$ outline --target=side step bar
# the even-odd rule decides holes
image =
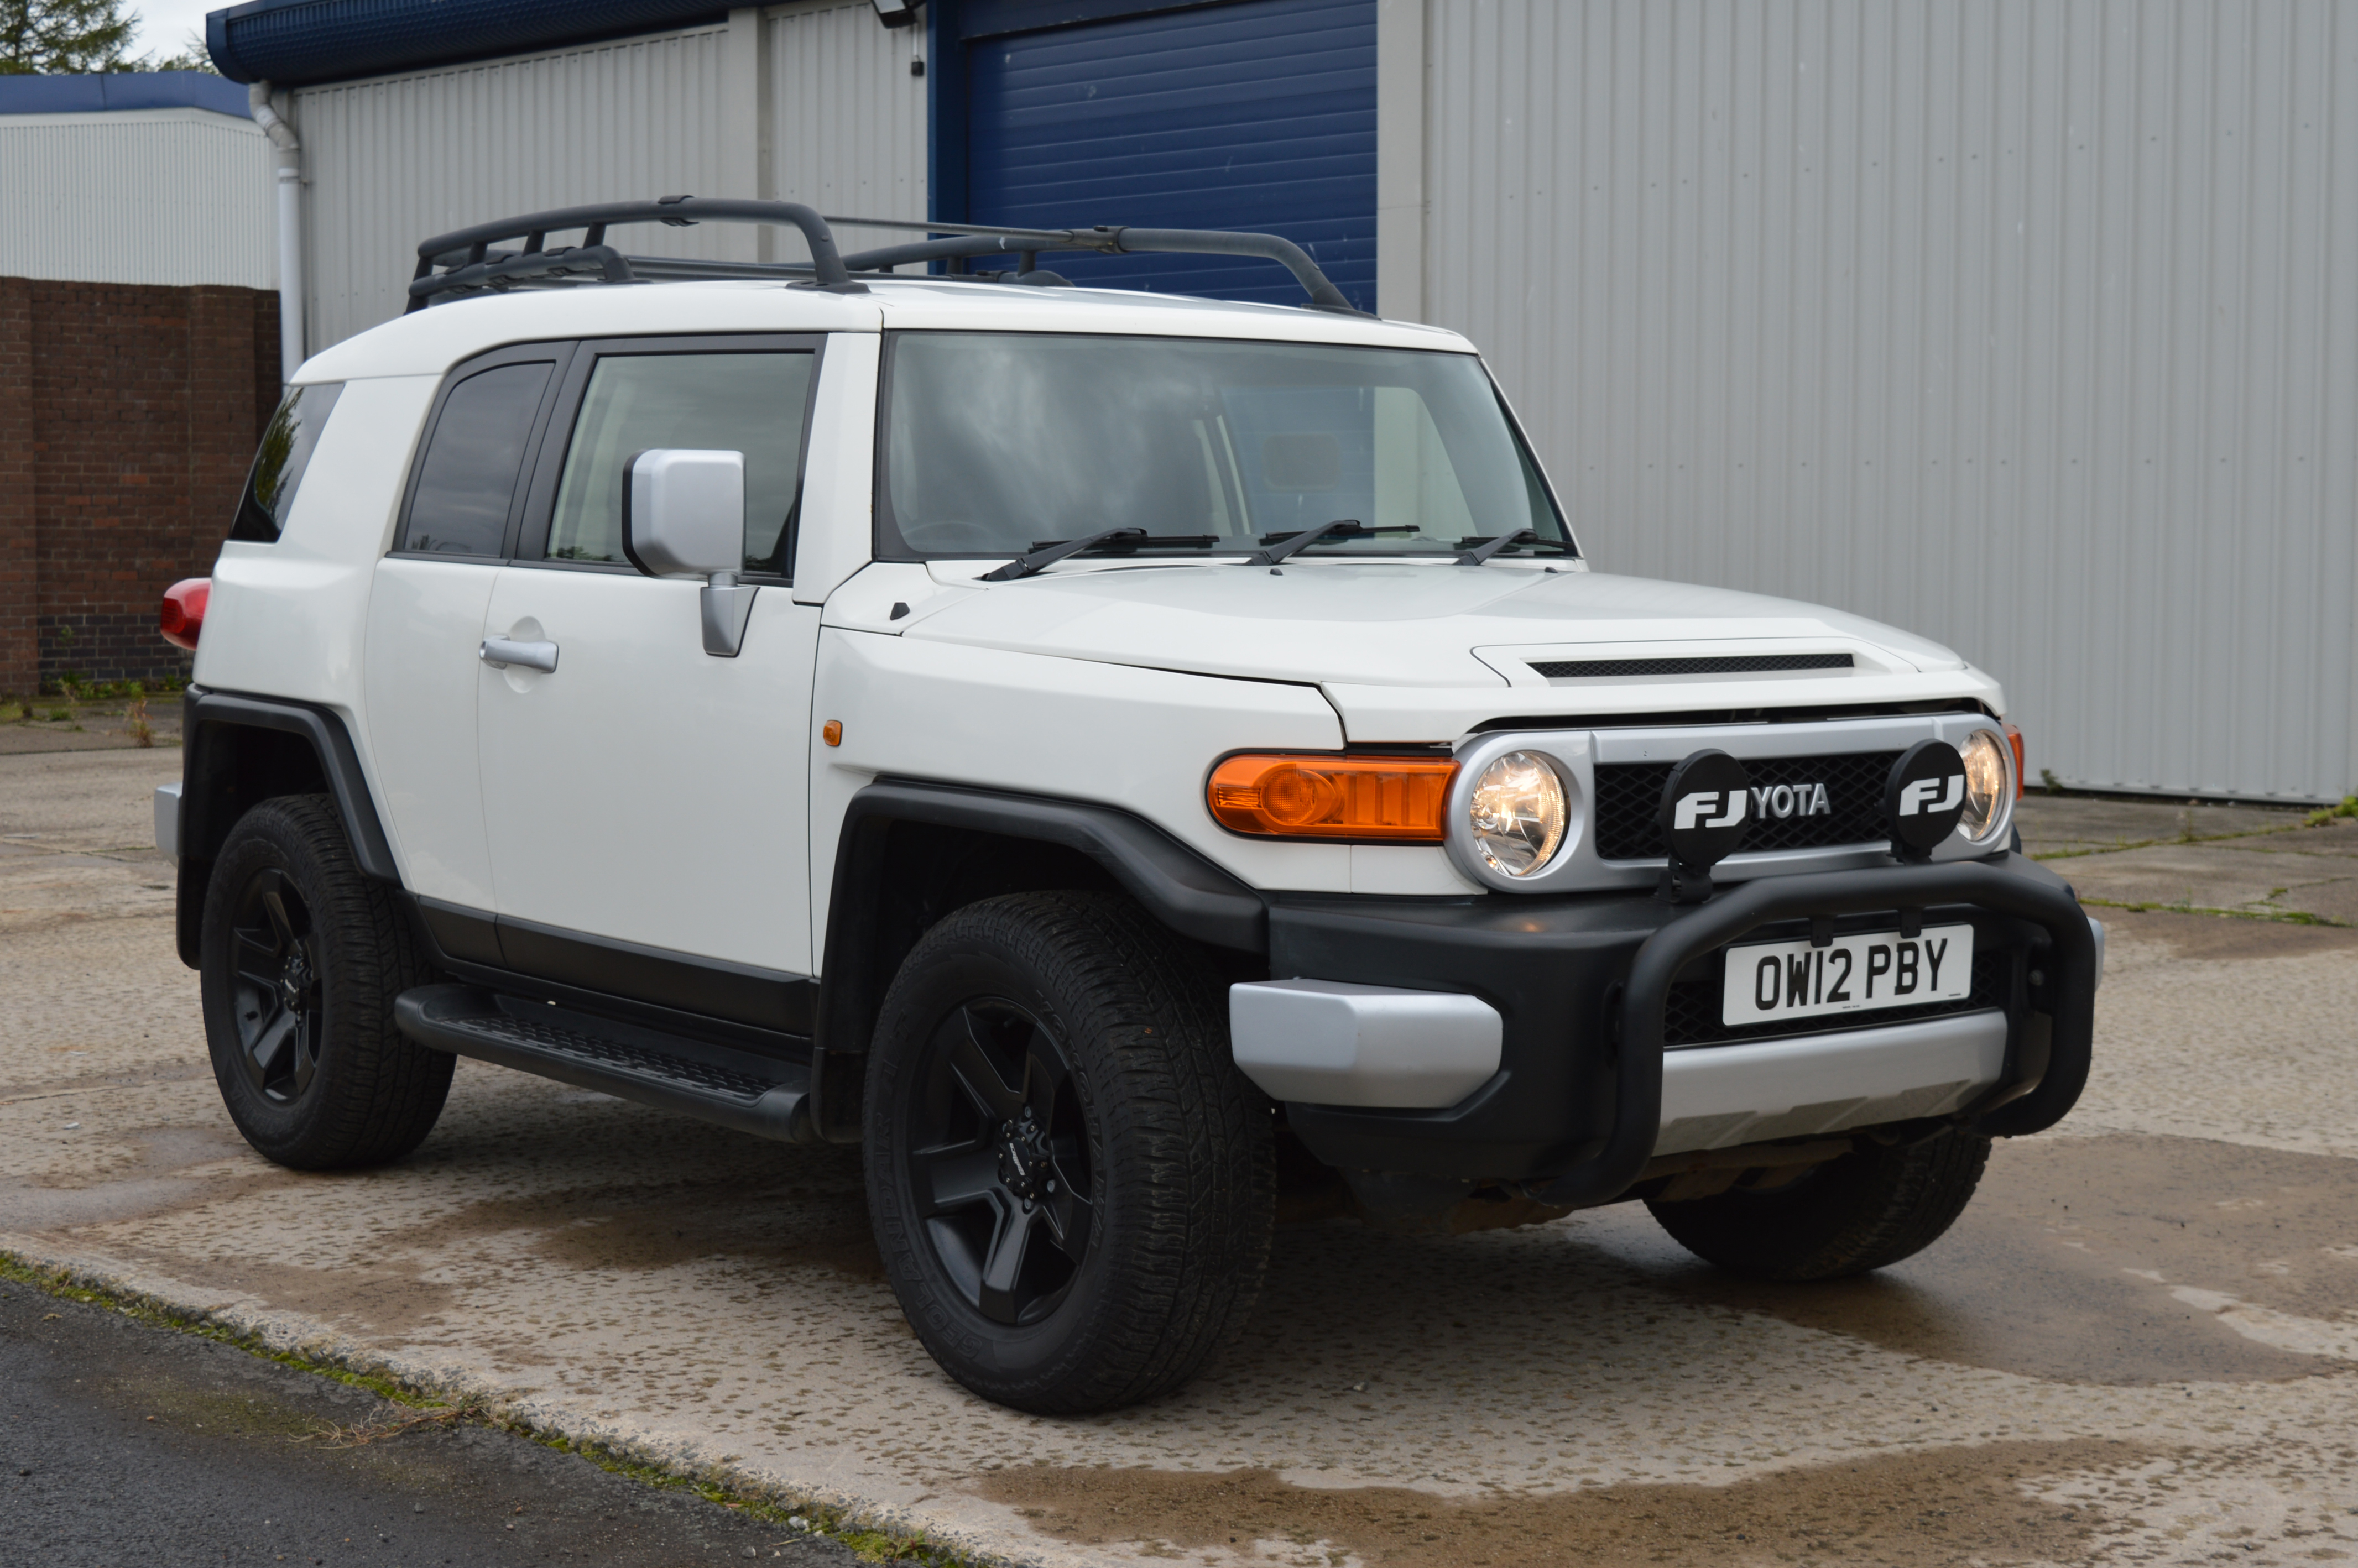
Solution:
[[[773,1140],[817,1142],[807,1111],[808,1066],[460,984],[438,984],[411,989],[395,999],[395,1020],[404,1035],[427,1048],[493,1063]]]

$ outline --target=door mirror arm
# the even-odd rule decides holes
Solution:
[[[734,658],[741,650],[745,630],[759,586],[739,583],[733,571],[715,571],[699,592],[704,651],[709,655]]]

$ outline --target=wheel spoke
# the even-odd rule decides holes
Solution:
[[[297,1015],[282,1009],[276,1010],[255,1039],[250,1052],[253,1062],[265,1080],[276,1076],[286,1064],[281,1061],[297,1030]]]
[[[237,976],[266,989],[275,989],[283,968],[284,951],[267,944],[251,931],[240,930],[235,933],[233,968]]]
[[[1036,1210],[1024,1209],[1009,1212],[997,1230],[981,1274],[979,1307],[985,1314],[1001,1323],[1016,1323],[1022,1304],[1015,1294],[1031,1238],[1039,1217]]]
[[[1066,1084],[1067,1071],[1061,1054],[1044,1031],[1035,1031],[1025,1059],[1022,1103],[1032,1111],[1038,1126],[1044,1129],[1053,1126],[1057,1097]]]
[[[286,952],[293,944],[297,935],[286,907],[281,889],[273,885],[261,893],[260,901],[276,938],[280,953]]]
[[[990,1119],[997,1121],[1009,1121],[1019,1114],[1024,1102],[1022,1094],[1007,1084],[979,1035],[984,1026],[970,1009],[961,1008],[959,1014],[961,1035],[952,1046],[949,1057],[950,1069],[973,1102]]]
[[[1076,1264],[1081,1261],[1088,1245],[1093,1220],[1093,1206],[1084,1198],[1064,1178],[1061,1165],[1057,1167],[1055,1180],[1056,1192],[1046,1196],[1041,1209],[1052,1242]]]
[[[987,1200],[1000,1189],[997,1175],[998,1157],[995,1150],[988,1146],[970,1144],[950,1148],[917,1151],[911,1156],[918,1179],[913,1185],[928,1205],[927,1215],[936,1214]]]
[[[291,1098],[300,1096],[308,1087],[316,1070],[317,1063],[313,1054],[313,1019],[307,1013],[291,1014],[295,1023],[289,1033],[289,1051],[292,1077]]]

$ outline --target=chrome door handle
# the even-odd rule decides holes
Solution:
[[[558,645],[549,641],[519,641],[500,637],[483,639],[478,651],[481,661],[494,668],[503,669],[514,665],[553,674],[558,665]]]

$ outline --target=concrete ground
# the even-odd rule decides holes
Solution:
[[[910,1335],[877,1271],[851,1155],[763,1143],[556,1085],[463,1063],[438,1130],[410,1160],[364,1174],[298,1176],[254,1157],[220,1110],[197,1022],[195,980],[171,957],[169,871],[147,851],[146,788],[175,770],[170,752],[0,755],[0,1249],[293,1349],[491,1402],[517,1419],[1010,1560],[1073,1564],[1157,1560],[1316,1565],[2339,1562],[2358,1551],[2358,929],[2224,915],[2100,908],[2113,932],[2094,1081],[2062,1130],[1998,1147],[1980,1197],[1942,1243],[1879,1276],[1821,1288],[1752,1287],[1713,1275],[1628,1207],[1450,1240],[1403,1240],[1334,1220],[1284,1227],[1249,1341],[1185,1392],[1153,1406],[1082,1422],[1033,1419],[979,1403],[942,1377]],[[2034,798],[2024,827],[2089,898],[2225,909],[2332,894],[2358,824],[2299,828],[2297,815],[2235,812],[2283,833],[2186,844],[2178,808]]]
[[[178,692],[158,692],[139,699],[71,701],[58,697],[0,700],[0,756],[41,752],[174,747],[180,743],[181,697]]]

